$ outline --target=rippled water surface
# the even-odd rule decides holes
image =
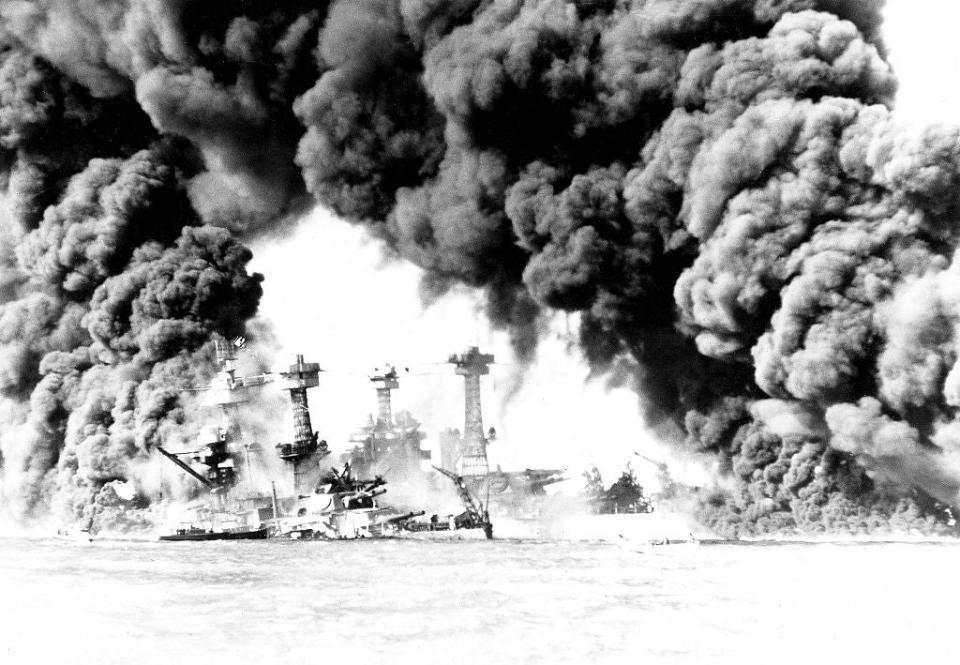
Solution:
[[[414,541],[174,543],[0,539],[0,663],[184,664],[189,663],[327,663],[337,658],[352,663],[665,663],[920,662],[956,662],[956,609],[960,596],[960,546],[953,544],[877,544],[675,545],[640,550],[608,543],[497,541],[491,542],[418,542]]]

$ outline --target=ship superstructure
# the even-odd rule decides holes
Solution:
[[[318,386],[321,367],[298,354],[287,370],[239,377],[235,367],[236,350],[242,346],[217,340],[217,359],[221,369],[204,391],[203,404],[218,409],[220,424],[201,428],[198,450],[187,453],[206,470],[199,471],[159,445],[158,450],[208,489],[212,501],[199,500],[193,511],[165,540],[240,539],[270,537],[311,538],[361,538],[397,534],[408,521],[416,532],[476,531],[492,537],[488,510],[491,492],[534,491],[553,478],[554,471],[490,472],[485,448],[495,435],[492,429],[484,435],[480,397],[480,377],[488,373],[494,357],[474,347],[450,359],[465,382],[465,437],[456,443],[462,454],[456,469],[438,469],[436,475],[421,468],[431,454],[420,446],[425,437],[416,421],[406,413],[394,415],[391,392],[399,388],[399,374],[393,366],[385,365],[368,377],[376,390],[377,411],[341,470],[322,470],[321,462],[331,451],[313,428],[307,391]],[[293,438],[274,447],[293,483],[279,483],[291,490],[278,496],[275,481],[271,493],[258,492],[251,483],[238,482],[252,474],[251,451],[262,453],[261,446],[244,440],[239,413],[261,387],[274,382],[289,394],[293,421]],[[401,511],[379,505],[379,497],[386,492],[383,474],[396,472],[402,480],[425,480],[435,488],[442,475],[453,481],[466,512],[447,515],[445,520],[434,514],[428,522],[410,522],[425,511]],[[480,491],[485,492],[486,502],[478,502]]]
[[[219,337],[214,340],[216,357],[219,369],[208,385],[195,389],[201,395],[200,407],[217,410],[217,422],[201,427],[196,437],[197,449],[190,451],[169,451],[158,445],[158,451],[199,480],[221,498],[238,482],[238,466],[245,463],[249,468],[252,455],[258,455],[261,449],[256,442],[245,440],[239,424],[239,412],[243,404],[250,402],[255,389],[273,380],[270,374],[238,376],[236,366],[237,350],[243,346],[243,340],[239,338],[231,342]],[[198,473],[178,457],[187,457],[204,468]]]
[[[485,434],[482,413],[480,378],[490,373],[490,366],[495,363],[493,354],[484,353],[477,347],[469,347],[463,353],[450,355],[448,362],[454,365],[456,374],[464,377],[464,429],[462,437],[454,430],[447,430],[440,435],[442,469],[448,472],[458,473],[468,485],[476,491],[490,492],[494,495],[509,495],[514,507],[530,498],[545,495],[545,486],[564,480],[564,469],[525,469],[521,471],[503,471],[498,467],[491,472],[487,455],[487,446],[496,439],[496,430],[491,427]]]
[[[318,433],[312,429],[307,394],[308,389],[319,385],[320,366],[316,363],[305,363],[302,355],[298,354],[295,363],[279,375],[284,389],[289,392],[293,411],[293,441],[289,443],[281,443],[276,446],[279,455],[290,467],[293,476],[294,492],[299,495],[311,492],[319,479],[320,471],[319,460],[329,454],[326,441],[318,441]]]
[[[312,491],[320,476],[319,461],[329,453],[326,442],[319,439],[318,432],[313,431],[307,395],[308,389],[319,385],[320,365],[303,361],[303,355],[297,355],[294,363],[285,371],[238,377],[235,365],[238,342],[230,343],[217,337],[215,341],[217,359],[220,369],[208,385],[197,389],[202,395],[200,406],[219,410],[219,423],[201,426],[197,435],[197,450],[173,453],[157,445],[160,452],[171,459],[177,456],[188,456],[206,469],[201,473],[189,467],[188,472],[213,490],[222,494],[238,483],[238,467],[243,466],[248,477],[253,469],[252,457],[263,453],[259,443],[246,440],[240,426],[240,409],[257,396],[254,390],[277,381],[290,395],[293,426],[293,441],[275,444],[278,457],[287,462],[292,473],[294,490],[298,493]],[[173,460],[184,469],[183,460]]]
[[[209,386],[204,388],[206,405],[219,407],[221,414],[221,425],[203,428],[200,435],[201,449],[187,453],[206,468],[205,474],[198,471],[174,454],[157,445],[159,451],[210,490],[213,501],[200,501],[185,522],[181,521],[173,533],[162,536],[162,540],[199,540],[277,537],[349,538],[380,536],[423,511],[399,513],[378,505],[377,497],[384,493],[386,481],[380,476],[371,481],[356,479],[347,464],[341,472],[333,470],[324,475],[319,462],[330,453],[327,445],[312,428],[307,391],[319,384],[320,365],[304,361],[300,354],[286,371],[238,378],[234,365],[235,350],[217,340],[217,356],[221,370]],[[286,463],[292,479],[293,495],[277,496],[275,483],[271,494],[258,494],[247,489],[243,494],[238,492],[238,460],[256,444],[237,445],[243,438],[239,426],[238,410],[251,396],[249,388],[260,386],[277,381],[290,395],[293,420],[293,441],[276,444],[277,455]],[[243,471],[248,476],[252,470],[248,456]]]
[[[349,464],[345,464],[342,470],[332,468],[321,479],[314,492],[301,497],[276,520],[278,535],[288,537],[314,539],[347,539],[386,536],[393,532],[402,522],[424,514],[425,511],[399,512],[379,506],[377,498],[386,492],[386,482],[380,475],[372,480],[363,480],[354,476]]]
[[[389,473],[395,478],[405,478],[421,473],[421,462],[431,459],[431,452],[422,448],[422,443],[426,436],[420,428],[420,423],[407,412],[393,413],[391,392],[400,386],[398,372],[394,366],[387,364],[370,375],[369,379],[376,389],[377,413],[351,440],[355,445],[349,456],[350,465],[357,473],[368,476]]]
[[[469,482],[479,477],[485,477],[489,471],[489,467],[486,450],[488,438],[484,435],[481,404],[480,377],[490,373],[489,367],[494,361],[494,355],[481,353],[477,347],[470,347],[464,353],[450,355],[448,362],[454,365],[456,374],[464,376],[465,414],[463,438],[461,444],[461,453],[460,474]]]

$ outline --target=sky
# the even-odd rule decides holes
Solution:
[[[900,81],[896,107],[898,114],[908,122],[919,123],[944,122],[954,124],[960,120],[960,51],[958,47],[957,27],[960,23],[960,7],[950,0],[887,0],[884,31],[891,61]]]
[[[498,438],[487,450],[492,464],[510,470],[532,467],[565,467],[572,479],[594,464],[611,481],[630,461],[642,483],[654,483],[654,470],[632,455],[637,452],[670,462],[675,476],[695,483],[706,474],[695,460],[683,460],[648,430],[640,416],[637,396],[628,388],[610,389],[602,378],[590,379],[587,367],[571,339],[576,318],[560,314],[552,318],[531,368],[517,366],[506,335],[491,330],[471,290],[461,287],[428,308],[423,308],[417,291],[421,271],[411,264],[387,261],[378,245],[361,229],[336,219],[329,211],[317,207],[286,236],[254,243],[252,269],[266,274],[260,315],[272,324],[279,344],[275,357],[283,365],[299,352],[328,370],[310,396],[314,425],[335,450],[347,449],[350,434],[359,428],[375,407],[375,396],[367,376],[387,362],[401,369],[400,390],[394,393],[394,411],[409,410],[424,426],[430,447],[443,427],[463,427],[463,381],[444,360],[472,344],[494,354],[497,363],[482,385],[484,426],[497,428]],[[890,58],[900,78],[896,112],[906,123],[919,124],[960,120],[960,82],[955,30],[960,10],[945,0],[887,0],[885,36]]]

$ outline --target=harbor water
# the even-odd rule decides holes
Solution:
[[[954,543],[821,543],[691,544],[639,547],[626,543],[517,540],[428,542],[405,540],[322,542],[271,541],[176,543],[0,538],[0,662],[146,665],[316,663],[675,663],[945,662],[955,660],[955,606],[960,593],[957,569],[960,547]]]

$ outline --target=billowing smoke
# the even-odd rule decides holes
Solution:
[[[635,373],[647,417],[691,450],[713,453],[726,484],[702,499],[702,518],[723,532],[936,527],[960,488],[957,240],[960,133],[953,128],[903,128],[889,109],[897,86],[879,38],[879,0],[365,0],[272,3],[136,0],[100,3],[0,2],[0,148],[9,212],[0,229],[0,375],[4,493],[22,514],[54,500],[80,506],[106,482],[129,477],[130,462],[146,454],[162,421],[180,417],[176,385],[191,376],[210,332],[238,333],[257,309],[260,276],[246,274],[243,238],[277,229],[312,198],[371,230],[392,251],[427,270],[423,293],[432,298],[456,282],[483,289],[490,319],[511,332],[519,354],[533,355],[541,311],[579,312],[580,340],[595,367]]]
[[[10,281],[10,292],[0,315],[0,341],[3,345],[0,389],[6,401],[28,403],[6,422],[2,433],[5,499],[18,515],[45,509],[54,496],[68,515],[81,516],[92,495],[107,482],[129,479],[132,465],[146,457],[161,419],[174,416],[181,388],[195,381],[211,331],[238,332],[255,310],[261,291],[259,275],[248,276],[244,268],[251,254],[223,228],[200,224],[190,206],[175,159],[168,154],[168,146],[159,144],[123,159],[92,159],[85,170],[68,180],[57,204],[49,206],[34,229],[21,228],[15,255],[4,269]]]

